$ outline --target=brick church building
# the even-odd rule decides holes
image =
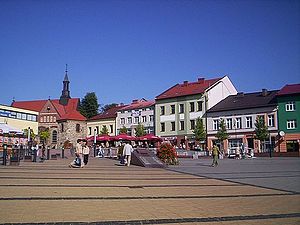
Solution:
[[[47,144],[52,148],[58,148],[69,145],[69,143],[75,144],[78,138],[85,138],[86,132],[86,119],[78,110],[80,99],[78,98],[71,98],[70,93],[69,86],[70,82],[68,78],[68,72],[67,69],[64,77],[62,94],[61,93],[60,99],[34,100],[32,101],[13,101],[12,106],[15,107],[39,112],[38,121],[38,127],[39,131],[44,131],[42,130],[48,129],[50,134]]]

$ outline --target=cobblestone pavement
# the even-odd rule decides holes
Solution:
[[[274,188],[265,188],[260,185],[247,184],[212,178],[208,173],[214,173],[222,169],[222,165],[226,171],[223,160],[218,168],[213,168],[198,165],[198,170],[205,167],[208,171],[202,176],[196,172],[197,163],[206,164],[210,161],[196,160],[192,162],[182,161],[180,166],[167,169],[146,168],[133,166],[129,167],[118,166],[116,161],[108,159],[92,159],[84,169],[72,169],[67,167],[69,160],[52,160],[41,163],[22,163],[19,167],[10,166],[4,167],[0,165],[0,223],[75,224],[100,224],[104,225],[111,224],[164,224],[175,225],[182,224],[186,225],[207,224],[300,224],[300,194],[294,190]],[[188,167],[190,171],[175,172],[169,169],[183,169]]]

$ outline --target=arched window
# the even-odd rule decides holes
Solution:
[[[64,124],[62,122],[61,127],[61,132],[64,132]]]
[[[57,132],[55,129],[52,133],[52,143],[57,143]]]
[[[76,124],[76,132],[79,133],[80,131],[80,124]]]
[[[53,120],[53,116],[50,116],[50,122],[54,121]]]
[[[43,117],[40,117],[40,122],[43,123]]]
[[[54,115],[53,120],[53,122],[56,122],[56,117]]]

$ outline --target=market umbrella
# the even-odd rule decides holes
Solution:
[[[114,137],[112,137],[112,140],[117,141],[127,140],[128,141],[132,141],[136,140],[136,138],[132,136],[125,134],[120,134]]]
[[[112,137],[108,135],[104,134],[105,135],[99,135],[96,137],[96,141],[108,141],[112,140]],[[86,140],[89,141],[94,141],[94,136],[89,136],[91,137],[87,137]]]
[[[146,134],[146,135],[139,137],[138,140],[143,141],[150,141],[161,142],[162,140],[160,137],[156,136],[153,134]]]

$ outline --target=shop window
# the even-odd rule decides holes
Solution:
[[[299,150],[299,142],[296,140],[290,140],[286,142],[287,153],[288,152],[298,152]]]

